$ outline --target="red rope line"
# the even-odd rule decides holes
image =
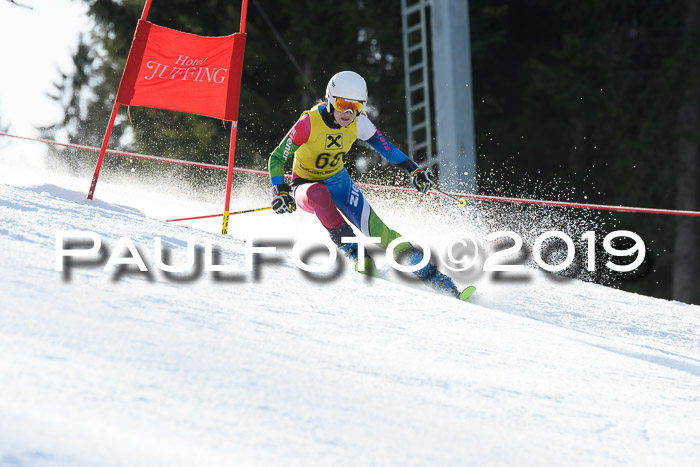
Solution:
[[[449,192],[429,192],[429,194],[438,195],[444,194],[450,197],[460,197],[479,201],[513,203],[559,207],[586,209],[602,211],[609,211],[652,214],[700,217],[700,212],[696,211],[661,209],[606,205],[577,203],[494,196],[455,193]],[[181,165],[220,170],[227,170],[227,166],[193,162],[113,150],[107,149],[107,153],[123,156]],[[42,139],[19,136],[0,132],[0,136],[4,136],[52,145],[95,152],[99,152],[98,148],[80,145],[63,143]],[[414,189],[358,183],[357,185],[364,188],[388,191],[416,193]],[[254,175],[269,176],[268,172],[248,169],[232,168],[235,172]]]

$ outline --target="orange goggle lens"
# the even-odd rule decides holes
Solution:
[[[350,111],[356,114],[360,113],[363,107],[364,103],[361,101],[356,101],[348,100],[338,97],[336,97],[333,103],[333,107],[340,112],[346,112]]]

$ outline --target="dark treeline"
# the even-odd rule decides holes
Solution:
[[[472,67],[480,192],[489,194],[557,199],[579,202],[692,210],[700,209],[698,150],[700,142],[699,90],[700,78],[700,1],[635,0],[571,2],[566,0],[470,0]],[[249,7],[236,166],[264,170],[269,153],[300,114],[324,94],[327,81],[336,71],[351,68],[367,78],[373,119],[399,148],[406,149],[405,106],[400,1],[250,0]],[[99,145],[144,0],[80,0],[87,4],[96,27],[92,37],[82,41],[75,55],[76,72],[58,83],[56,96],[66,107],[66,120],[44,130],[47,136],[66,130],[76,143]],[[653,215],[603,214],[612,225],[637,232],[646,241],[650,258],[644,273],[622,284],[624,288],[656,296],[700,303],[700,219]],[[219,120],[151,109],[133,108],[121,115],[110,146],[151,154],[219,164],[226,164],[229,131]],[[227,35],[239,30],[241,4],[227,0],[154,0],[148,19],[156,24],[202,35]],[[355,153],[376,167],[380,159],[359,146]],[[142,163],[113,159],[111,165],[127,164],[149,170]],[[372,170],[361,177],[376,176]]]

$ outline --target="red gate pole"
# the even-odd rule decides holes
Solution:
[[[142,13],[141,20],[146,20],[151,4],[152,0],[146,0],[146,2],[144,6],[144,9]]]
[[[240,33],[245,33],[247,11],[247,8],[248,0],[243,0],[242,3],[241,15],[240,28]]]
[[[108,125],[101,147],[98,159],[87,197],[88,200],[92,200],[99,175],[110,137],[112,132],[113,128],[120,104],[115,100]]]
[[[229,157],[227,175],[226,190],[224,211],[223,216],[222,235],[227,235],[230,212],[230,201],[235,154],[236,136],[237,132],[238,120],[232,121],[230,145],[229,148]],[[242,0],[240,29],[240,33],[245,33],[248,0]]]
[[[230,202],[232,183],[233,170],[235,154],[235,147],[237,127],[238,121],[232,121],[231,136],[229,151],[229,160],[227,174],[226,196],[223,217],[222,235],[227,235],[229,218]]]
[[[92,200],[93,198],[96,185],[104,158],[109,141],[120,105],[117,101],[115,96],[115,100],[105,135],[101,147],[98,159],[87,197],[88,200]],[[145,6],[141,16],[141,20],[145,20],[148,14],[152,0],[146,0]]]

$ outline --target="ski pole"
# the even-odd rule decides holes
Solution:
[[[458,206],[461,207],[465,207],[467,203],[466,204],[466,199],[462,197],[457,197],[443,191],[437,188],[433,188],[433,189],[441,194],[450,198],[458,202]]]
[[[166,222],[171,222],[191,220],[208,218],[217,217],[223,216],[223,212],[222,214],[217,214],[202,216],[183,218],[166,220]],[[230,212],[229,215],[232,215],[248,213],[261,211],[268,210],[272,209],[271,205],[266,207],[258,208],[238,211],[234,212]]]
[[[230,215],[240,214],[247,213],[263,211],[272,209],[272,207],[270,206],[266,206],[266,207],[244,210],[234,212],[230,212]]]

